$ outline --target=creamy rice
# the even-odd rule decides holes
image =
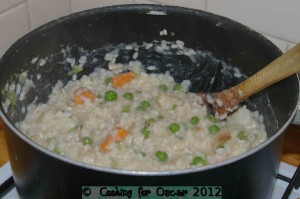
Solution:
[[[225,120],[221,121],[207,114],[206,106],[202,105],[200,97],[195,94],[188,92],[189,81],[184,81],[180,84],[174,82],[173,78],[168,74],[147,74],[141,70],[134,70],[134,76],[133,80],[118,88],[114,87],[110,79],[125,71],[113,71],[98,68],[88,76],[84,76],[80,79],[69,81],[64,87],[62,82],[58,82],[52,92],[47,103],[35,105],[31,104],[27,109],[27,114],[24,120],[16,125],[19,129],[37,143],[58,154],[72,159],[99,166],[129,170],[146,171],[152,171],[175,170],[217,163],[238,155],[247,151],[261,143],[267,138],[265,128],[258,115],[251,112],[244,106]],[[117,99],[107,97],[107,90],[117,95]],[[124,93],[131,93],[134,97],[124,97]],[[93,95],[83,95],[84,91]],[[113,54],[108,58],[115,59]],[[122,130],[124,134],[117,134]]]

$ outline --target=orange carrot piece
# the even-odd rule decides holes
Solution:
[[[115,141],[121,141],[125,139],[127,137],[128,133],[125,129],[121,128],[117,128],[117,132],[114,137]]]
[[[125,129],[121,128],[117,128],[116,130],[117,132],[113,135],[110,134],[106,137],[104,139],[100,144],[99,147],[100,151],[104,152],[108,152],[110,150],[109,147],[110,144],[115,141],[122,141],[127,137],[128,133]]]
[[[111,149],[109,149],[109,145],[113,142],[113,136],[109,135],[101,142],[99,147],[102,152],[107,152]]]
[[[112,78],[112,83],[113,87],[117,88],[121,87],[126,84],[130,83],[135,77],[135,73],[133,72],[127,72],[129,73],[124,73],[116,76]]]
[[[74,99],[73,99],[76,104],[81,105],[84,103],[84,99],[83,101],[82,97],[85,97],[92,100],[95,98],[95,94],[94,96],[93,92],[86,88],[79,88],[76,92],[75,90],[75,95]]]

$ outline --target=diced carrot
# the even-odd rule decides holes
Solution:
[[[113,87],[117,88],[121,87],[126,84],[130,83],[135,77],[135,73],[130,71],[131,72],[121,74],[116,76],[111,79]]]
[[[113,137],[112,135],[108,135],[100,144],[100,150],[103,152],[108,152],[109,150],[109,146],[113,141]]]
[[[195,126],[195,130],[198,131],[204,130],[199,126]]]
[[[83,97],[93,100],[95,97],[94,93],[88,89],[86,88],[80,88],[75,91],[75,95],[74,99],[73,99],[76,104],[81,105],[85,102],[84,101],[82,98]]]
[[[214,147],[217,148],[224,145],[227,141],[231,139],[231,135],[230,132],[222,130],[225,131],[220,133],[216,136],[216,137],[213,144]]]
[[[127,137],[128,133],[125,129],[121,128],[117,128],[117,132],[114,137],[116,141],[121,141],[125,139]]]
[[[115,134],[110,134],[106,137],[104,139],[100,144],[99,147],[100,151],[104,152],[108,152],[110,149],[109,150],[109,145],[113,142],[118,141],[122,141],[127,137],[128,133],[125,129],[121,128],[117,128]]]

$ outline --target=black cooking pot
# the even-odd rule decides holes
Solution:
[[[30,89],[23,100],[17,100],[13,108],[5,110],[3,104],[8,94],[3,91],[1,95],[1,115],[6,125],[6,134],[14,180],[19,194],[21,198],[80,198],[83,193],[83,186],[107,186],[111,185],[126,186],[218,186],[222,188],[222,198],[248,198],[263,199],[270,198],[278,170],[283,132],[291,121],[296,111],[299,91],[298,78],[294,76],[290,77],[250,98],[246,103],[250,110],[258,110],[263,116],[268,136],[268,140],[250,151],[232,159],[214,165],[184,170],[165,172],[137,172],[97,167],[74,161],[55,154],[36,144],[18,130],[14,124],[23,119],[26,113],[25,107],[32,102],[45,102],[52,88],[57,81],[61,80],[65,83],[73,77],[68,72],[71,66],[63,60],[68,54],[77,59],[83,54],[87,55],[88,62],[78,76],[90,73],[95,66],[107,67],[108,62],[103,59],[104,55],[114,49],[115,45],[133,43],[169,41],[183,40],[187,47],[203,52],[196,60],[192,61],[181,55],[172,54],[163,56],[152,50],[140,52],[139,58],[144,65],[158,65],[157,71],[147,71],[161,73],[168,70],[178,83],[186,78],[192,81],[191,92],[198,92],[217,91],[236,84],[251,75],[276,58],[281,54],[280,50],[263,36],[240,24],[223,17],[201,11],[176,7],[153,5],[125,5],[94,9],[70,15],[51,22],[34,30],[20,39],[5,53],[0,62],[0,90],[5,90],[7,84],[20,83],[19,74],[27,70],[28,76],[34,83],[35,87]],[[244,75],[238,78],[231,69],[225,73],[220,69],[232,66],[239,68]],[[115,62],[129,62],[132,56],[128,54],[120,52],[121,56]],[[62,53],[61,49],[70,49]]]

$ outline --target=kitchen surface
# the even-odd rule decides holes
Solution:
[[[9,159],[7,149],[7,144],[4,132],[4,128],[3,124],[4,126],[2,119],[0,122],[0,167],[2,167]]]
[[[9,47],[17,40],[27,33],[50,21],[66,15],[93,8],[107,6],[122,4],[162,4],[180,6],[202,10],[224,16],[237,21],[262,34],[271,41],[283,52],[285,52],[296,44],[300,42],[300,27],[299,22],[300,14],[299,10],[300,4],[299,0],[282,1],[278,0],[227,0],[225,1],[211,0],[112,0],[24,0],[0,0],[0,57],[4,54]],[[300,106],[299,111],[287,129],[285,135],[283,149],[281,157],[283,173],[287,170],[293,170],[285,176],[291,179],[292,175],[296,168],[300,163]],[[5,137],[3,121],[0,118],[0,180],[1,178],[1,167],[9,167],[7,163],[9,160],[7,149],[7,143]],[[285,190],[288,183],[284,180],[278,184],[276,190],[280,196]],[[289,199],[295,199],[300,197],[300,189]],[[16,193],[15,187],[11,188],[13,192],[11,196],[14,197]],[[271,199],[280,199],[278,195]]]

